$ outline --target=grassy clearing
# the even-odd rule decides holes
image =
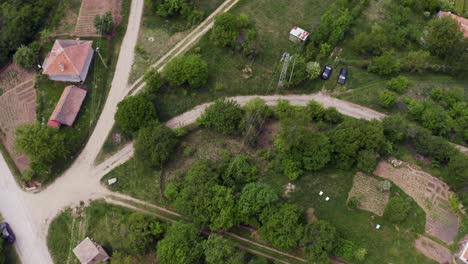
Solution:
[[[74,32],[76,23],[78,18],[81,4],[82,0],[60,0],[55,13],[51,20],[50,24],[47,30],[50,31],[51,35],[56,35],[71,34]]]
[[[277,89],[276,85],[279,77],[279,62],[284,52],[292,54],[299,52],[302,48],[289,41],[288,34],[293,25],[297,25],[309,31],[318,22],[321,15],[333,1],[319,1],[283,0],[275,1],[274,5],[268,0],[250,1],[241,0],[230,12],[238,14],[243,13],[248,15],[257,32],[257,39],[261,50],[255,59],[247,58],[241,54],[232,52],[227,49],[218,47],[212,44],[210,40],[210,32],[202,38],[198,45],[202,58],[208,62],[210,74],[208,84],[204,87],[196,91],[185,92],[177,88],[167,88],[158,95],[157,103],[159,114],[162,120],[167,120],[203,102],[208,102],[220,97],[236,95],[259,94],[268,94],[280,92],[305,93],[320,90],[323,82],[319,81],[307,82],[296,89],[287,90]],[[252,70],[252,76],[246,80],[242,75],[242,71],[248,64]],[[222,89],[216,89],[217,84],[222,85]]]
[[[140,29],[136,50],[135,59],[130,76],[129,82],[132,83],[137,79],[144,74],[146,70],[168,51],[178,42],[187,35],[191,27],[185,19],[181,18],[164,18],[155,14],[150,8],[146,7],[144,11],[142,23]],[[206,17],[216,9],[220,5],[225,1],[221,0],[200,0],[198,1],[192,1],[195,9],[203,11]],[[154,38],[154,40],[150,40],[150,38]]]
[[[46,182],[53,181],[62,171],[68,167],[84,146],[93,129],[101,111],[111,86],[112,79],[119,53],[121,42],[125,33],[130,7],[130,0],[122,0],[122,13],[123,21],[116,30],[116,34],[112,40],[108,40],[104,38],[92,38],[94,48],[99,47],[100,51],[108,66],[107,70],[97,55],[92,59],[91,66],[85,84],[88,89],[88,93],[81,110],[73,127],[69,128],[61,128],[60,132],[65,134],[67,147],[69,148],[70,154],[65,162],[61,164],[57,164],[52,176],[48,178]],[[73,83],[54,82],[50,80],[45,76],[40,76],[36,82],[37,92],[37,118],[40,123],[45,124],[53,111],[65,87]],[[46,52],[51,49],[53,42],[45,44],[44,51]]]
[[[413,200],[411,213],[405,222],[396,227],[383,218],[362,210],[349,210],[346,205],[347,196],[352,186],[355,170],[347,171],[340,171],[333,168],[318,172],[305,175],[296,182],[297,191],[291,194],[289,201],[305,208],[314,208],[317,218],[326,220],[333,224],[344,237],[355,242],[357,246],[367,248],[369,252],[368,257],[364,263],[377,263],[383,257],[393,263],[433,263],[415,251],[412,245],[418,234],[424,234],[425,220],[425,213]],[[166,167],[164,173],[166,181],[178,174],[183,172],[196,160],[202,159],[219,160],[226,151],[233,153],[244,153],[252,157],[256,162],[261,172],[260,181],[271,185],[281,196],[284,192],[285,185],[290,181],[286,177],[278,173],[267,172],[266,165],[253,149],[241,147],[241,143],[238,138],[226,137],[204,129],[198,129],[186,135],[173,159]],[[159,191],[158,178],[159,172],[143,169],[135,160],[131,160],[105,176],[103,180],[113,177],[118,177],[118,182],[111,186],[111,190],[121,192],[149,202],[161,205],[166,204],[158,195]],[[399,195],[407,198],[406,194],[397,187],[393,185],[391,195]],[[324,197],[317,194],[321,190],[332,199],[328,202],[323,201]],[[377,223],[383,227],[380,231],[374,230]],[[252,239],[251,233],[241,234],[243,236]]]
[[[125,219],[133,212],[123,208],[107,204],[101,201],[91,203],[91,205],[78,213],[73,213],[71,209],[67,209],[52,221],[49,231],[48,238],[48,246],[55,263],[79,263],[77,259],[72,253],[72,249],[82,241],[86,237],[90,237],[103,246],[103,247],[110,256],[115,251],[125,252],[127,246],[124,238],[129,226]],[[132,256],[132,263],[153,263],[156,258],[154,254],[150,253],[142,256]]]
[[[121,149],[126,144],[131,141],[131,137],[125,135],[114,125],[112,129],[106,139],[101,150],[96,158],[95,163],[98,164],[105,160],[107,158]],[[114,141],[114,137],[120,136],[120,142]]]

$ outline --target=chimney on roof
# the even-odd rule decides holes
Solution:
[[[64,63],[60,63],[59,66],[60,70],[63,72],[65,69],[65,67]]]

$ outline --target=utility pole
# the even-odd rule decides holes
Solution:
[[[283,87],[284,83],[284,81],[286,78],[288,67],[288,65],[290,61],[290,54],[285,52],[282,57],[280,61],[281,62],[283,62],[282,70],[280,76],[278,83],[278,87]]]
[[[99,50],[99,47],[97,47],[96,50],[96,52],[99,56],[105,68],[108,69],[108,68]]]

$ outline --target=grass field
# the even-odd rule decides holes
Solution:
[[[250,20],[257,32],[257,39],[261,50],[255,59],[248,58],[239,53],[233,53],[228,49],[215,46],[210,40],[210,32],[203,37],[195,49],[199,48],[201,57],[209,63],[209,83],[201,89],[194,91],[184,92],[179,88],[172,88],[166,89],[159,95],[157,100],[158,112],[162,120],[166,120],[187,110],[203,102],[211,101],[216,98],[235,95],[285,93],[307,93],[320,90],[324,82],[319,81],[308,82],[296,89],[285,90],[276,88],[279,75],[279,62],[284,52],[292,54],[300,51],[302,47],[296,45],[288,40],[289,31],[295,24],[307,30],[317,24],[322,14],[333,1],[277,0],[273,6],[268,0],[249,1],[241,0],[230,12],[237,14],[243,13],[248,15]],[[252,70],[252,76],[248,79],[242,78],[242,71],[248,64]],[[218,83],[223,85],[223,89],[215,89]]]
[[[62,263],[79,264],[78,260],[72,252],[72,249],[78,245],[84,238],[89,237],[99,243],[106,251],[110,255],[115,251],[126,252],[127,248],[124,237],[128,231],[128,224],[125,219],[133,212],[123,208],[107,204],[101,201],[96,201],[79,213],[73,213],[70,208],[64,211],[52,221],[47,239],[48,246],[55,263]],[[132,256],[132,263],[155,263],[156,256],[151,253],[140,256]]]
[[[129,83],[133,83],[137,79],[143,75],[149,67],[153,64],[168,51],[178,42],[187,35],[191,28],[186,19],[180,18],[164,18],[157,15],[146,5],[140,29],[139,37],[135,54],[135,59],[129,81]],[[206,17],[216,9],[224,0],[199,0],[197,1],[192,1],[195,9],[203,11]]]
[[[417,234],[424,234],[425,215],[421,208],[413,201],[411,202],[412,208],[410,216],[401,224],[396,227],[383,218],[362,210],[351,210],[347,208],[346,203],[347,197],[352,185],[355,170],[347,171],[329,169],[319,172],[305,175],[296,182],[297,190],[293,192],[288,200],[305,208],[314,208],[316,217],[331,222],[345,238],[354,241],[358,246],[367,248],[369,252],[365,263],[377,263],[383,257],[391,263],[433,263],[415,251],[413,244]],[[224,152],[239,153],[244,153],[251,156],[256,162],[261,172],[260,181],[272,185],[280,196],[284,193],[285,185],[289,182],[286,176],[267,170],[267,166],[256,153],[255,149],[242,148],[239,138],[226,137],[204,129],[197,129],[186,136],[171,162],[166,166],[164,175],[166,181],[178,174],[183,172],[196,160],[202,159],[217,160],[221,158]],[[118,177],[118,182],[110,187],[113,191],[121,192],[149,202],[167,206],[159,194],[159,172],[144,169],[134,159],[117,168],[104,177],[103,181],[113,177]],[[321,189],[327,195],[332,199],[326,203],[318,193]],[[392,189],[392,195],[407,196],[395,186]],[[378,231],[374,228],[377,223],[382,225],[382,229]]]
[[[95,125],[103,106],[110,88],[122,40],[125,32],[128,19],[130,4],[130,0],[124,0],[122,3],[122,10],[123,22],[118,26],[116,35],[110,42],[104,38],[92,38],[94,48],[99,47],[100,51],[108,66],[107,70],[97,55],[93,58],[85,84],[88,89],[88,93],[78,116],[73,127],[69,128],[65,127],[60,129],[60,133],[64,133],[66,138],[66,143],[70,153],[65,163],[61,164],[57,164],[53,176],[48,178],[47,181],[51,181],[72,162],[84,146]],[[74,83],[53,82],[45,76],[40,76],[36,82],[37,104],[37,118],[39,123],[46,124],[58,101],[65,87]],[[51,49],[53,42],[45,44],[44,51],[47,52]]]

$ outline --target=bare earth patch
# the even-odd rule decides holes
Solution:
[[[443,246],[424,236],[420,236],[415,242],[415,246],[417,250],[427,257],[436,261],[439,263],[447,264],[451,262],[451,253],[448,249]]]
[[[367,176],[365,174],[358,172],[354,177],[353,185],[348,195],[348,200],[353,197],[357,197],[359,199],[359,203],[358,208],[369,211],[377,215],[382,216],[390,196],[389,192],[383,192],[378,189],[379,185],[381,181],[375,178]]]
[[[397,169],[386,161],[381,161],[378,166],[374,174],[392,181],[402,189],[406,193],[413,198],[416,202],[426,213],[426,223],[425,228],[427,233],[442,240],[448,244],[452,244],[458,231],[458,216],[451,211],[448,204],[448,200],[450,193],[448,185],[427,173],[422,171],[414,165],[403,162]]]
[[[15,152],[14,145],[14,134],[17,126],[35,122],[36,118],[36,95],[34,87],[34,73],[32,72],[25,71],[12,64],[0,74],[0,88],[3,92],[0,96],[0,139],[13,159],[16,165],[21,172],[29,166],[29,161],[26,156],[21,155]]]
[[[94,25],[95,17],[98,15],[102,15],[108,12],[112,12],[114,23],[117,24],[121,23],[122,18],[120,14],[121,4],[121,0],[82,0],[81,6],[78,19],[76,24],[75,31],[76,36],[98,36]]]

